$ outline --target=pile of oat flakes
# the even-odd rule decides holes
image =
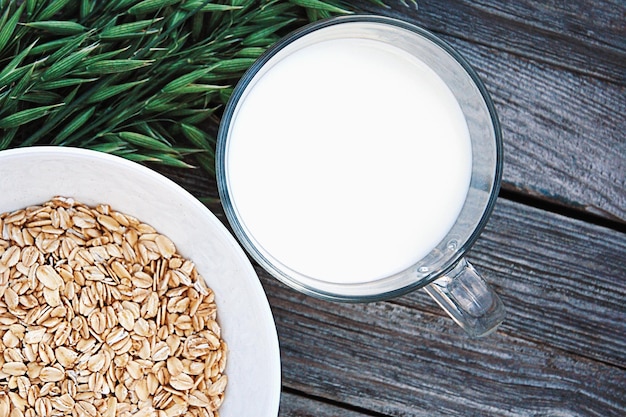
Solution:
[[[106,204],[90,207],[65,197],[56,197],[46,203],[0,215],[0,417],[73,415],[77,417],[148,416],[164,417],[182,415],[216,417],[224,398],[227,377],[224,372],[228,345],[222,340],[213,291],[208,288],[192,262],[180,256],[171,240],[140,220],[113,210]]]

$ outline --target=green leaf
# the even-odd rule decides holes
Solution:
[[[253,58],[233,58],[231,59],[227,59],[220,61],[219,65],[215,66],[215,71],[221,73],[240,73],[245,71],[257,60]]]
[[[65,140],[65,139],[86,123],[91,118],[95,111],[97,107],[92,106],[79,114],[71,121],[65,125],[63,129],[57,133],[51,143],[54,145],[62,144]]]
[[[136,86],[144,83],[150,80],[148,79],[116,85],[103,87],[99,90],[92,94],[87,100],[88,104],[98,103],[120,94]]]
[[[115,11],[120,10],[127,10],[133,3],[137,3],[139,1],[137,0],[110,0],[108,5],[112,7],[110,8]]]
[[[105,40],[109,40],[124,39],[130,37],[151,35],[159,32],[161,28],[154,28],[150,30],[144,30],[147,28],[157,22],[163,20],[163,17],[155,19],[143,20],[138,21],[114,26],[107,28],[100,33],[99,38]]]
[[[184,111],[179,112],[179,116],[184,118],[181,123],[190,124],[197,124],[201,123],[205,121],[212,116],[219,107],[207,109],[188,109]],[[173,115],[176,115],[175,111]]]
[[[93,63],[102,61],[109,60],[115,57],[128,50],[130,48],[127,46],[123,48],[101,53],[87,58],[81,62],[80,68],[83,69],[93,64]]]
[[[211,71],[216,67],[214,66],[211,67],[201,68],[181,76],[165,85],[162,89],[162,92],[167,93],[173,92],[192,83],[201,78],[206,74]]]
[[[155,60],[144,60],[122,59],[117,59],[115,60],[107,60],[96,62],[86,67],[85,72],[90,75],[105,74],[111,74],[127,72],[131,71],[151,65]]]
[[[74,35],[62,38],[66,43],[53,53],[49,57],[49,65],[69,56],[71,54],[78,51],[83,47],[83,43],[89,38],[93,31],[90,31],[85,33],[77,35]]]
[[[192,20],[192,39],[197,41],[200,37],[202,33],[204,26],[205,18],[205,14],[201,12],[197,13],[195,13]]]
[[[34,66],[27,66],[28,70],[20,80],[20,81],[15,84],[11,89],[11,94],[15,97],[20,95],[24,93],[34,86],[32,81],[33,81]]]
[[[45,116],[49,114],[51,110],[60,106],[64,105],[64,103],[60,103],[60,104],[44,106],[23,110],[19,112],[13,114],[0,119],[0,129],[8,129],[23,125],[30,122]]]
[[[292,18],[293,5],[288,2],[284,1],[277,2],[275,1],[270,4],[255,11],[254,20],[256,24],[262,24],[267,19],[271,19],[271,22],[277,22],[283,19],[287,16]],[[249,0],[242,0],[243,2],[247,2]]]
[[[35,43],[28,46],[22,51],[13,58],[0,72],[0,86],[5,85],[9,83],[5,78],[9,76],[13,72],[15,71],[22,62],[28,55],[30,51],[33,47]],[[25,66],[21,68],[26,68]]]
[[[56,39],[36,46],[30,51],[30,55],[34,55],[45,54],[63,47],[68,45],[68,38],[63,38],[59,39]]]
[[[70,35],[79,34],[87,31],[86,27],[78,23],[70,21],[61,21],[49,20],[47,21],[41,21],[26,23],[25,26],[36,29],[44,30],[53,34],[60,35]]]
[[[332,17],[331,13],[325,10],[321,10],[308,8],[306,11],[307,18],[312,22]]]
[[[152,156],[156,162],[167,165],[179,168],[195,168],[193,165],[189,164],[182,160],[180,156],[176,154],[152,154]]]
[[[194,157],[198,163],[202,168],[213,176],[215,176],[215,159],[214,155],[210,155],[205,153],[199,153],[201,154],[194,155]]]
[[[165,27],[167,29],[166,33],[174,33],[179,26],[184,24],[189,18],[191,13],[184,10],[177,9],[169,15]],[[178,35],[174,35],[175,38]]]
[[[122,151],[125,149],[124,145],[120,143],[107,142],[105,143],[100,143],[88,146],[92,150],[98,151],[111,154],[115,154],[120,155],[120,151]]]
[[[0,18],[0,28],[4,27],[8,18],[11,8],[7,6],[9,5],[3,2],[7,0],[0,0],[0,8],[4,9],[4,12]]]
[[[40,62],[34,62],[36,63],[29,64],[15,69],[10,71],[0,78],[0,88],[3,88],[20,79],[28,72],[32,70],[34,66],[35,66]]]
[[[55,79],[67,73],[71,70],[90,54],[90,53],[99,46],[95,43],[80,50],[52,64],[44,73],[41,77],[42,82]]]
[[[144,154],[139,154],[134,152],[130,152],[125,149],[121,152],[116,152],[116,154],[132,161],[137,162],[151,162],[156,163],[160,162],[159,159],[152,155]]]
[[[326,11],[333,13],[343,14],[347,14],[351,13],[350,11],[328,3],[324,2],[320,0],[289,0],[291,3],[305,8],[317,10]]]
[[[74,99],[79,91],[80,85],[76,85],[64,98],[63,101],[67,103],[71,103]]]
[[[205,132],[195,126],[183,123],[180,126],[183,133],[186,138],[194,145],[202,149],[208,150],[212,150],[216,140]]]
[[[296,18],[293,18],[256,31],[248,36],[240,43],[244,46],[260,46],[267,45],[273,41],[273,38],[270,38],[272,34],[273,35],[279,30],[291,24],[297,20]]]
[[[36,91],[33,91],[23,94],[18,97],[20,101],[33,103],[39,105],[49,105],[58,103],[63,100],[63,97],[56,93],[49,91],[45,91],[40,90]]]
[[[4,113],[11,113],[17,110],[18,102],[22,100],[23,96],[32,85],[32,81],[34,69],[34,66],[27,66],[24,74],[17,83],[10,88],[5,95],[0,96],[0,104]]]
[[[219,95],[221,101],[225,104],[228,102],[232,94],[233,90],[233,88],[228,88],[220,90]]]
[[[81,19],[85,19],[92,11],[94,7],[94,3],[90,0],[81,0],[80,7],[80,15]]]
[[[10,41],[24,9],[25,5],[23,2],[8,20],[5,20],[10,8],[7,7],[7,9],[3,15],[2,20],[2,25],[0,31],[0,52],[8,45]]]
[[[110,115],[107,115],[108,122],[105,128],[105,132],[109,132],[116,126],[138,116],[139,110],[134,106],[130,107],[119,107],[116,112]]]
[[[161,133],[158,132],[160,125],[157,123],[151,124],[144,120],[137,123],[131,124],[136,128],[138,132],[143,134],[157,139],[163,142],[168,142]]]
[[[7,149],[16,135],[19,129],[17,127],[15,128],[9,129],[4,132],[3,133],[0,139],[0,150],[2,150]]]
[[[171,166],[179,168],[195,168],[194,166],[189,164],[182,160],[182,157],[178,154],[156,153],[150,152],[146,152],[141,154],[137,153],[131,153],[126,151],[122,151],[119,155],[136,162],[149,162],[162,164]]]
[[[69,87],[91,82],[98,80],[98,78],[63,78],[57,80],[45,82],[40,83],[39,86],[41,89],[50,90],[61,88]]]
[[[185,86],[177,88],[174,92],[178,95],[188,95],[202,93],[206,95],[209,93],[218,91],[222,89],[229,88],[230,86],[215,85],[209,84],[190,84]]]
[[[218,12],[238,10],[243,9],[243,6],[234,5],[218,4],[212,3],[205,0],[190,0],[181,5],[182,9],[190,11],[211,12]]]
[[[125,131],[123,132],[119,132],[114,134],[120,139],[124,141],[140,147],[156,151],[167,152],[172,152],[172,146],[157,139],[149,136],[134,132]]]
[[[52,17],[62,10],[71,0],[54,0],[49,2],[48,1],[48,6],[40,13],[37,16],[37,20],[41,21],[50,19]]]
[[[245,47],[236,52],[236,57],[249,58],[251,58],[256,59],[266,51],[266,48],[262,47]]]
[[[32,16],[32,15],[34,11],[37,6],[37,3],[41,0],[27,0],[25,1],[27,8],[27,15],[28,17]]]
[[[155,12],[166,7],[179,3],[182,0],[144,0],[129,8],[127,13],[134,15],[145,14]]]
[[[170,103],[177,98],[176,94],[165,93],[152,97],[146,101],[144,107],[146,111],[151,112],[156,112],[165,111],[174,107]]]

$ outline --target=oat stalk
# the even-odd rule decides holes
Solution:
[[[184,167],[198,166],[213,174],[215,137],[221,111],[238,79],[260,54],[286,33],[310,21],[355,11],[345,0],[218,0],[105,0],[0,0],[0,150],[12,147],[47,144],[88,148],[119,155],[132,160]],[[384,4],[379,0],[369,0],[374,4]]]

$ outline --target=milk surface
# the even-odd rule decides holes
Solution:
[[[244,228],[256,244],[285,266],[312,278],[335,283],[363,283],[385,277],[410,267],[430,252],[451,229],[465,200],[471,176],[471,145],[465,120],[457,101],[442,80],[420,60],[396,47],[373,40],[337,39],[310,45],[282,59],[257,81],[239,103],[231,129],[226,162],[226,174],[234,207]]]

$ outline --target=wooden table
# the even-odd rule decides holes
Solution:
[[[508,318],[496,333],[484,339],[469,339],[422,290],[383,303],[343,304],[320,301],[289,289],[256,267],[275,317],[281,348],[283,383],[280,417],[456,416],[626,416],[626,2],[621,0],[544,2],[539,0],[503,1],[419,1],[419,9],[389,0],[390,8],[377,7],[366,1],[354,1],[353,5],[369,12],[405,19],[435,33],[456,47],[479,72],[494,100],[502,124],[505,149],[504,183],[491,220],[468,256],[499,293],[508,310]],[[217,195],[216,187],[198,174],[169,174],[197,196]],[[218,203],[209,207],[227,224]]]

